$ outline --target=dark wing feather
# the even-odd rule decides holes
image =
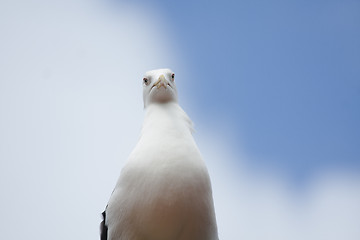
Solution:
[[[103,220],[100,225],[100,240],[107,240],[108,227],[107,226],[105,223],[106,217],[106,208],[105,210],[102,214],[103,218]]]

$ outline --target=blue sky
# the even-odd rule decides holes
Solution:
[[[148,18],[158,14],[170,27],[169,34],[186,59],[193,77],[193,85],[185,90],[204,121],[216,122],[216,116],[225,115],[235,137],[234,147],[241,141],[243,149],[249,157],[248,165],[255,167],[271,166],[283,170],[295,182],[299,183],[303,182],[321,170],[337,168],[359,170],[360,164],[360,106],[360,1],[253,1],[145,1],[136,2],[146,8],[146,3],[159,11],[149,11]]]

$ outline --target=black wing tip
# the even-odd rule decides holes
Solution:
[[[100,240],[107,240],[108,227],[107,227],[105,223],[106,217],[106,210],[102,213],[103,219],[103,220],[100,225]]]

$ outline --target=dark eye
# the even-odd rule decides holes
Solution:
[[[174,81],[175,74],[173,72],[171,76],[172,81]]]
[[[149,82],[148,78],[143,78],[143,82],[146,86],[147,84],[148,86]]]

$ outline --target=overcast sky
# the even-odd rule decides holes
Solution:
[[[220,239],[360,239],[360,215],[359,142],[360,58],[359,3],[355,1],[317,1],[309,3],[278,1],[205,2],[173,3],[154,1],[131,3],[127,1],[31,1],[0,1],[0,184],[1,190],[0,209],[3,214],[0,230],[4,239],[98,239],[100,215],[106,205],[121,169],[138,138],[143,116],[141,74],[150,69],[168,67],[175,70],[180,102],[195,123],[195,137],[208,166],[212,181]]]

